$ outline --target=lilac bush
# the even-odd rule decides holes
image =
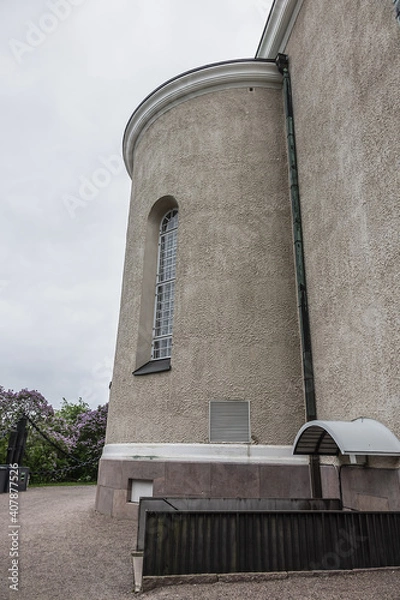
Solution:
[[[107,418],[107,404],[92,410],[81,398],[75,403],[68,402],[64,399],[60,409],[55,410],[39,392],[25,389],[18,392],[7,390],[0,386],[0,462],[4,462],[6,457],[9,433],[23,415],[28,416],[28,435],[24,460],[24,465],[31,468],[33,482],[64,481],[92,481],[96,479],[98,462],[104,443]]]
[[[106,404],[94,410],[89,410],[81,413],[78,417],[74,425],[73,440],[73,453],[76,458],[83,463],[89,463],[78,471],[80,479],[94,480],[96,478],[98,462],[100,458],[105,441],[105,437],[108,409],[108,405]]]
[[[54,409],[47,401],[42,394],[35,390],[22,389],[18,393],[11,390],[6,390],[0,385],[0,435],[5,432],[15,425],[21,416],[25,415],[39,423],[48,420],[54,416]]]

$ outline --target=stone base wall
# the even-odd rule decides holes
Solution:
[[[136,520],[138,504],[130,501],[132,480],[153,481],[153,496],[158,497],[167,496],[171,497],[254,498],[310,498],[309,470],[307,465],[257,464],[246,464],[218,462],[214,463],[194,462],[102,459],[100,460],[96,502],[96,511],[115,517]]]
[[[202,462],[101,459],[100,464],[95,507],[100,513],[122,519],[136,520],[138,513],[138,503],[131,501],[132,480],[152,482],[155,497],[256,498],[311,498],[308,465],[272,464],[244,464],[228,462]],[[400,469],[371,468],[365,467],[321,465],[321,473],[323,498],[342,498],[343,509],[362,510],[400,510]]]
[[[366,511],[400,511],[400,469],[396,468],[378,468],[358,467],[350,465],[342,465],[340,474],[342,491],[343,507],[347,509]]]

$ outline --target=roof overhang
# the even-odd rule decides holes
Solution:
[[[198,68],[184,73],[166,82],[151,93],[138,107],[132,115],[127,125],[123,139],[123,156],[128,173],[132,177],[135,146],[143,134],[151,124],[166,112],[181,103],[204,94],[224,89],[252,87],[259,87],[280,89],[282,84],[282,77],[277,68],[274,61],[250,59],[243,59],[217,63]]]
[[[293,27],[304,0],[274,0],[273,4],[256,53],[256,58],[271,59],[275,59],[278,53],[283,53],[285,49]]]
[[[311,421],[302,426],[297,435],[293,447],[293,455],[331,455],[335,456],[340,453],[346,455],[400,456],[400,441],[386,426],[375,420],[361,417],[352,421],[323,421],[317,420]]]

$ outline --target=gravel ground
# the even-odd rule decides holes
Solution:
[[[8,494],[0,494],[1,535],[0,576],[0,600],[133,600],[136,596],[132,592],[132,572],[130,554],[135,544],[135,532],[132,522],[113,519],[94,512],[95,486],[62,487],[31,488],[26,492],[19,494],[19,522],[20,526],[18,539],[19,563],[19,591],[9,590],[8,572],[12,559],[8,556],[12,538],[8,534],[12,530],[11,517],[8,513]],[[330,600],[334,599],[353,600],[400,600],[400,570],[381,570],[377,571],[302,576],[298,575],[264,581],[173,585],[149,591],[138,597],[144,600],[189,600],[201,597],[201,600],[238,600],[251,598],[251,600]]]

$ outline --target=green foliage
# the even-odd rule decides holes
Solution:
[[[10,390],[6,391],[0,386],[0,462],[4,462],[6,458],[9,434],[23,414],[28,416],[28,435],[23,463],[30,468],[32,483],[64,482],[69,481],[82,482],[95,481],[97,474],[97,468],[104,443],[108,405],[100,406],[93,411],[80,397],[76,403],[69,402],[64,398],[61,407],[55,411],[38,391],[22,390],[16,393]]]
[[[89,405],[80,398],[79,398],[77,403],[71,403],[64,398],[60,409],[56,410],[56,415],[61,418],[65,420],[69,424],[74,425],[81,414],[90,411]]]
[[[32,426],[29,430],[23,463],[30,468],[31,476],[31,480],[35,482],[48,482],[63,481],[66,475],[65,469],[69,463],[68,458],[51,446],[46,441]],[[51,433],[47,427],[40,430],[45,430],[51,440]]]

